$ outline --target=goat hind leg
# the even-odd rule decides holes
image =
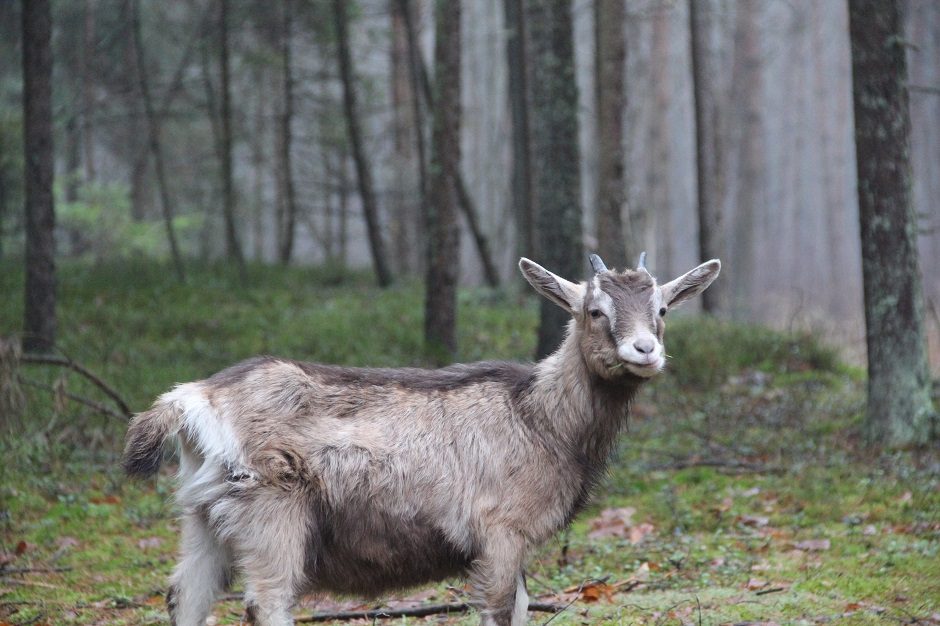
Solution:
[[[175,626],[203,626],[219,593],[227,586],[230,575],[230,555],[226,547],[220,543],[208,525],[203,515],[196,513],[190,513],[183,516],[182,525],[181,558],[172,576],[167,596],[167,604],[171,622]]]

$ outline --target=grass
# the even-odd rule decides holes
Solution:
[[[866,450],[857,443],[864,379],[816,339],[709,320],[682,318],[668,321],[669,371],[642,392],[609,474],[594,503],[572,526],[541,549],[529,566],[530,596],[572,604],[553,624],[729,624],[746,622],[879,624],[885,622],[940,623],[940,456],[937,449],[888,453]],[[65,264],[60,270],[60,343],[62,350],[111,382],[137,411],[175,382],[200,378],[251,354],[265,353],[354,365],[422,365],[422,290],[414,283],[379,292],[363,275],[348,275],[343,285],[331,271],[252,267],[244,283],[224,267],[193,267],[188,286],[176,285],[167,267],[136,263],[96,266]],[[150,482],[127,482],[116,467],[125,425],[36,389],[25,388],[25,406],[3,415],[0,474],[0,624],[167,624],[162,595],[174,562],[177,533],[169,468]],[[527,359],[534,347],[536,300],[487,290],[464,290],[460,296],[460,359]],[[0,336],[20,328],[21,273],[9,270],[1,275]],[[49,367],[23,366],[23,377],[104,401],[79,378]],[[464,589],[459,583],[379,601],[422,603],[460,599]],[[307,598],[295,614],[363,604],[361,600]],[[214,616],[218,623],[239,623],[239,603],[220,602]],[[446,617],[444,624],[474,624],[477,616]],[[610,515],[627,506],[635,512],[614,524]]]

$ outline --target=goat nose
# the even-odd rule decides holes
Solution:
[[[652,353],[655,347],[654,341],[650,338],[643,338],[635,341],[633,345],[635,349],[639,352],[643,354],[648,354]]]

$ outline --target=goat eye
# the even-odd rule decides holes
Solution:
[[[666,307],[662,307],[659,311],[659,315],[660,317],[664,317],[667,311]]]
[[[592,318],[596,319],[600,317],[601,317],[602,313],[599,309],[593,309],[589,311],[589,313]]]

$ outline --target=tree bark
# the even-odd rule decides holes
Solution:
[[[719,122],[723,106],[713,82],[721,71],[714,48],[714,40],[711,22],[721,9],[714,0],[689,0],[689,22],[695,120],[695,133],[700,259],[720,258],[727,250],[723,219],[723,205],[726,183],[726,150]],[[729,294],[724,281],[718,281],[702,295],[702,305],[704,312],[712,314],[726,313],[729,308]]]
[[[431,190],[429,206],[428,241],[428,260],[425,307],[425,348],[428,356],[439,363],[450,362],[456,356],[457,340],[456,335],[457,301],[456,294],[459,265],[458,180],[460,161],[460,20],[460,5],[446,0],[435,0],[436,35],[435,40],[435,85],[437,92],[434,106],[432,145]]]
[[[398,272],[414,272],[421,263],[416,262],[414,254],[417,247],[416,227],[423,218],[422,203],[423,190],[418,187],[415,165],[415,150],[416,142],[414,137],[420,117],[413,115],[416,94],[412,86],[408,30],[403,12],[409,9],[409,3],[398,0],[389,0],[390,24],[390,77],[389,86],[392,102],[394,159],[391,164],[393,183],[391,205],[393,218],[390,230]]]
[[[360,193],[371,251],[374,269],[379,287],[387,287],[393,282],[386,257],[384,242],[381,235],[378,212],[373,186],[372,172],[363,146],[354,79],[355,71],[349,49],[347,8],[345,0],[333,0],[334,23],[337,41],[337,51],[344,97],[344,112],[358,178]]]
[[[595,60],[596,84],[598,165],[597,228],[598,252],[608,265],[619,267],[630,266],[626,257],[622,213],[626,201],[623,132],[623,120],[625,104],[625,79],[626,45],[624,28],[625,14],[624,0],[595,0],[595,30],[596,52]]]
[[[578,133],[578,94],[575,79],[571,0],[528,0],[526,12],[531,44],[530,67],[532,153],[536,246],[539,262],[552,271],[571,280],[578,280],[585,266],[582,244],[582,235]],[[542,358],[555,350],[563,339],[569,314],[545,299],[540,299],[541,307],[537,349],[537,357]]]
[[[492,287],[499,286],[499,277],[488,244],[488,240],[480,224],[479,214],[476,207],[463,179],[462,173],[457,171],[458,206],[463,212],[469,228],[483,268],[485,282]],[[434,111],[436,98],[424,62],[416,48],[413,35],[411,34],[409,44],[415,51],[414,56],[415,61],[418,65],[417,77],[428,108]]]
[[[930,385],[925,348],[924,305],[916,244],[916,223],[911,196],[910,121],[907,86],[907,70],[899,0],[849,0],[856,151],[868,361],[868,400],[866,424],[869,441],[895,447],[921,445],[937,434],[935,417],[930,398]]]
[[[512,185],[514,212],[516,216],[517,248],[520,256],[537,256],[535,245],[532,188],[532,174],[529,129],[530,131],[527,77],[527,49],[525,20],[523,14],[523,0],[504,0],[506,27],[508,32],[506,46],[508,70],[508,88],[509,102],[512,124],[512,154],[513,158]]]
[[[136,62],[139,86],[144,105],[148,129],[148,140],[153,157],[161,204],[163,218],[175,271],[180,282],[185,282],[185,271],[176,238],[172,222],[173,218],[173,211],[164,169],[164,165],[160,140],[160,125],[154,110],[146,68],[146,61],[143,48],[140,18],[140,0],[131,0],[131,31],[134,44],[134,54]]]
[[[231,94],[230,83],[230,60],[228,20],[229,0],[220,0],[219,28],[221,76],[221,135],[223,202],[223,214],[225,229],[227,258],[235,262],[241,275],[245,274],[245,262],[236,227],[235,210],[235,195],[233,175]]]
[[[426,91],[429,84],[417,42],[417,37],[410,2],[406,0],[395,0],[395,4],[399,7],[398,13],[403,21],[407,47],[410,86],[412,95],[412,110],[415,146],[417,153],[417,171],[420,194],[419,217],[417,224],[416,241],[423,252],[427,246],[427,234],[425,230],[428,220],[428,201],[430,193],[428,180],[424,117],[422,110],[420,94]],[[426,261],[427,254],[419,254],[419,270]]]
[[[283,19],[282,24],[282,51],[283,112],[280,120],[281,144],[281,165],[283,181],[285,205],[283,229],[281,233],[279,255],[281,263],[288,264],[292,255],[295,237],[297,214],[297,207],[292,170],[292,139],[293,99],[293,80],[291,62],[292,12],[294,7],[292,0],[282,0]]]
[[[53,179],[54,175],[52,121],[52,57],[51,48],[52,18],[49,0],[25,0],[22,4],[23,77],[25,212],[26,239],[25,252],[26,269],[23,349],[28,352],[49,352],[54,347],[57,327]]]
[[[93,124],[94,98],[94,77],[96,42],[95,27],[95,0],[85,0],[84,11],[82,69],[82,123],[81,136],[83,141],[85,178],[86,182],[93,181],[96,177],[94,157]]]

